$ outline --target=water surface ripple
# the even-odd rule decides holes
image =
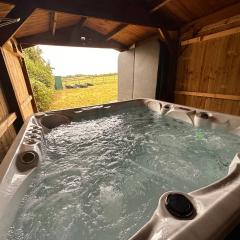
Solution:
[[[45,159],[38,171],[30,188],[23,200],[14,223],[8,234],[8,240],[126,240],[140,228],[151,216],[157,206],[160,195],[166,191],[173,190],[188,192],[211,183],[227,174],[229,164],[239,149],[239,137],[221,132],[197,129],[185,123],[164,117],[143,108],[136,108],[117,112],[111,116],[104,115],[97,118],[76,122],[56,128],[46,136]]]

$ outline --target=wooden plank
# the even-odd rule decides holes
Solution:
[[[120,24],[122,23],[107,20],[94,18],[87,18],[86,23],[85,21],[84,26],[96,31],[100,33],[101,34],[106,35],[110,32]]]
[[[198,37],[211,34],[234,28],[240,26],[240,15],[236,15],[229,18],[222,19],[222,20],[212,24],[206,25],[196,32],[194,32],[191,30],[187,32],[182,33],[181,36],[181,40],[186,40],[194,37]]]
[[[175,96],[176,103],[183,105],[205,109],[211,111],[221,112],[229,114],[240,115],[240,101],[236,101],[221,99],[210,98],[194,96],[178,95]]]
[[[17,118],[16,114],[15,113],[11,113],[13,114],[8,115],[5,119],[0,122],[0,136],[1,138],[8,129],[15,121]]]
[[[13,51],[12,47],[8,44],[6,43],[4,47],[4,49],[17,57],[22,58],[24,58],[23,54],[21,54],[23,53],[18,50],[14,51]]]
[[[181,42],[181,46],[185,46],[187,45],[201,42],[214,39],[217,38],[223,37],[234,34],[239,33],[240,33],[240,27],[236,27],[231,29],[230,29],[215,33],[214,33],[207,35],[197,37],[182,41]]]
[[[2,87],[4,91],[6,100],[8,104],[9,110],[11,112],[15,112],[17,116],[17,120],[15,122],[15,127],[17,131],[19,131],[24,122],[21,113],[15,94],[14,89],[11,83],[10,75],[9,74],[9,70],[6,65],[5,60],[3,53],[3,51],[1,48],[0,55],[0,63],[1,75]]]
[[[106,39],[109,40],[110,40],[118,33],[128,26],[128,24],[121,24],[118,26],[106,35],[105,36]]]
[[[20,107],[24,110],[27,105],[31,103],[32,99],[32,96],[28,96],[21,104]]]
[[[12,111],[11,109],[10,109],[13,104],[12,101],[14,101],[8,94],[8,93],[10,90],[7,85],[7,83],[5,86],[6,80],[4,76],[6,76],[3,74],[5,71],[0,64],[0,69],[1,74],[0,79],[0,120],[1,124],[5,119],[6,121],[7,116],[9,116]],[[1,162],[13,141],[16,136],[16,132],[14,128],[15,126],[16,128],[17,121],[15,121],[14,124],[16,126],[11,125],[5,132],[0,138],[0,164]],[[5,91],[7,90],[8,92]],[[9,103],[7,102],[10,101]]]
[[[0,138],[0,162],[4,157],[9,147],[14,139],[16,135],[16,130],[15,132],[14,126],[10,126],[6,131]],[[1,122],[6,119],[6,117],[10,115],[9,107],[6,100],[4,90],[2,87],[2,76],[1,74],[0,81],[0,122]]]
[[[132,45],[137,43],[141,38],[141,41],[155,37],[155,39],[157,39],[157,35],[158,33],[156,28],[152,28],[139,26],[133,25],[129,25],[124,29],[120,32],[121,33],[115,35],[113,39],[116,41],[120,42],[128,46],[132,46]]]
[[[181,29],[181,33],[183,33],[188,31],[192,28],[193,32],[199,31],[201,28],[207,25],[215,23],[222,20],[222,19],[229,18],[235,15],[238,15],[240,11],[240,3],[236,3],[236,4],[226,7],[223,9],[217,11],[209,15],[205,16],[193,21],[193,22],[187,24]]]
[[[239,109],[240,105],[240,98],[239,100],[240,92],[239,77],[240,55],[240,33],[238,33],[211,40],[213,41],[206,41],[196,44],[189,45],[178,58],[178,68],[176,86],[175,91],[182,91],[188,93],[185,95],[179,94],[175,94],[175,99],[176,103],[183,104],[195,107],[228,113],[240,115]],[[194,92],[190,96],[188,92]]]
[[[175,94],[180,95],[192,96],[203,97],[209,98],[222,99],[227,100],[240,101],[240,96],[232,95],[223,94],[209,93],[196,92],[182,91],[175,91]]]
[[[13,126],[10,126],[6,132],[0,137],[0,164],[1,162],[4,158],[8,150],[12,144],[12,143],[14,140],[16,136],[16,131],[15,131]]]
[[[20,107],[22,103],[29,95],[29,93],[26,84],[26,80],[24,74],[22,70],[22,64],[19,57],[16,57],[14,53],[14,49],[17,49],[15,45],[11,52],[7,50],[4,47],[2,50],[5,63],[8,73],[12,88],[14,92],[15,98],[17,102],[18,108],[21,114],[23,121],[27,119],[29,116],[33,114],[33,109],[31,105],[29,104],[24,110]],[[11,112],[13,112],[12,109]]]
[[[5,51],[7,51],[16,56],[17,57],[23,57],[23,55],[18,53],[19,52],[13,52],[11,47],[10,46],[6,44],[4,47]]]
[[[35,7],[33,4],[34,1],[30,0],[22,0],[7,14],[6,18],[9,18],[18,19],[20,20],[16,23],[0,28],[0,46],[3,46],[16,32],[24,23],[29,16],[31,15],[35,8]]]
[[[49,29],[52,35],[54,36],[55,34],[57,23],[57,16],[58,16],[56,12],[54,11],[52,12],[50,12],[50,20]]]

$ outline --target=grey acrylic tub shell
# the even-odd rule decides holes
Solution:
[[[51,131],[51,129],[62,124],[67,124],[76,118],[95,117],[104,112],[110,113],[127,106],[133,106],[142,105],[146,106],[150,109],[164,115],[184,121],[197,127],[208,128],[220,128],[232,133],[240,136],[240,117],[212,112],[206,112],[202,113],[204,110],[197,109],[149,99],[134,100],[84,108],[72,109],[42,113],[37,114],[29,119],[24,125],[18,135],[5,158],[0,166],[0,221],[0,239],[5,239],[9,227],[12,223],[18,208],[20,202],[27,189],[36,168],[24,171],[19,171],[16,166],[16,160],[26,152],[33,152],[38,155],[40,164],[42,160],[41,146],[44,139],[44,133]],[[230,166],[228,175],[223,179],[208,186],[187,194],[181,193],[189,199],[195,208],[196,214],[192,219],[181,220],[173,217],[165,207],[166,198],[172,192],[167,192],[161,196],[158,206],[154,214],[147,224],[133,236],[131,240],[161,240],[165,239],[184,240],[197,239],[201,240],[214,239],[223,239],[230,230],[239,223],[240,219],[240,154],[237,153]]]

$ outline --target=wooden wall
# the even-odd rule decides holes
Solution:
[[[8,108],[4,95],[1,85],[0,86],[0,163],[1,161],[9,148],[16,135],[16,132],[13,126],[9,124],[9,121],[7,121],[8,117],[10,117],[10,113],[8,109]]]
[[[23,59],[22,54],[14,41],[9,41],[4,47],[0,49],[0,162],[1,162],[12,143],[18,131],[23,123],[27,118],[33,114],[35,105],[34,101],[32,97],[32,92],[27,74],[26,73],[25,64]]]
[[[23,70],[24,65],[22,65],[24,60],[23,59],[22,53],[17,49],[17,46],[15,42],[11,42],[11,43],[6,44],[4,48],[3,49],[3,54],[10,78],[14,91],[23,119],[24,120],[26,120],[29,116],[33,114],[32,100],[32,96],[30,95],[29,94],[29,90],[27,86],[26,79],[26,77]]]
[[[175,99],[176,103],[209,110],[222,112],[236,115],[240,115],[240,29],[233,28],[231,31],[226,32],[225,30],[220,32],[191,39],[190,41],[182,41],[182,46],[179,52],[177,74],[176,78]]]

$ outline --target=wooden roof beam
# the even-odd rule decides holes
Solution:
[[[87,17],[82,17],[77,25],[78,25],[79,28],[83,26],[87,19]]]
[[[110,40],[117,34],[129,25],[127,24],[121,24],[115,28],[109,33],[106,35],[105,36],[106,40]]]
[[[37,8],[40,8],[53,11],[57,11],[91,17],[99,18],[109,20],[120,22],[128,24],[140,25],[154,27],[163,27],[164,23],[160,15],[154,14],[149,14],[149,11],[143,3],[143,1],[127,1],[117,0],[113,1],[105,0],[100,1],[96,0],[61,0],[61,4],[58,0],[42,0],[40,1],[34,0]],[[171,30],[173,28],[170,26]]]
[[[26,20],[32,13],[35,9],[34,1],[30,0],[20,0],[17,5],[7,14],[6,18],[12,18],[16,19],[19,18],[19,21],[13,24],[0,28],[0,46],[3,46],[16,32],[24,23]]]
[[[35,35],[19,38],[17,39],[20,44],[24,46],[29,45],[45,44],[48,45],[71,46],[80,47],[91,47],[108,48],[112,48],[120,51],[128,49],[128,47],[118,42],[113,40],[107,41],[106,40],[105,36],[90,29],[86,27],[79,28],[78,24],[76,25],[56,30],[55,36],[54,36],[48,32],[42,33]]]
[[[19,1],[20,0],[0,0],[0,2],[7,3],[12,5],[16,5]]]
[[[52,35],[54,36],[55,34],[57,23],[57,13],[55,12],[50,12],[50,21],[49,28]]]
[[[170,40],[171,42],[169,35],[169,34],[166,30],[159,28],[158,27],[158,31],[160,35],[160,40],[168,45],[169,45]]]
[[[109,33],[106,35],[106,39],[109,40],[111,39],[117,34],[129,25],[130,24],[121,24],[118,26]],[[160,0],[157,5],[150,10],[149,14],[151,14],[158,10],[159,9],[164,6],[169,2],[173,0]],[[164,28],[163,26],[160,28],[158,29],[162,29]]]
[[[176,52],[178,44],[178,40],[179,36],[178,37],[178,32],[175,32],[174,36],[171,36],[167,30],[166,29],[162,29],[160,28],[159,27],[158,32],[159,30],[160,40],[166,44],[168,48],[170,53],[173,54],[175,52]]]

